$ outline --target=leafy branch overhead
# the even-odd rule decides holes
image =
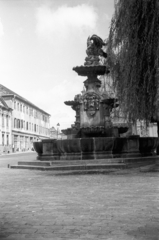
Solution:
[[[157,91],[156,71],[158,67],[159,61],[159,0],[133,0],[129,1],[125,0],[119,0],[116,6],[115,13],[112,19],[110,29],[107,52],[108,54],[108,62],[110,66],[113,79],[119,101],[126,116],[130,119],[134,121],[138,119],[145,119],[148,121],[153,117],[155,109],[154,107]]]

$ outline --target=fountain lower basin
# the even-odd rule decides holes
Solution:
[[[101,159],[116,158],[139,157],[150,156],[155,155],[156,150],[158,145],[158,138],[152,137],[144,137],[146,138],[134,137],[125,138],[112,137],[90,138],[80,138],[60,140],[52,139],[46,139],[41,142],[34,142],[34,147],[38,155],[37,159],[42,160],[76,160]]]

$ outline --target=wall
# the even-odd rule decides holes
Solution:
[[[11,128],[11,111],[1,107],[0,110],[0,154],[5,153],[12,152],[12,145]]]

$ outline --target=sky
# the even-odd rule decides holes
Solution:
[[[59,122],[61,129],[69,128],[75,122],[75,113],[70,107],[65,105],[64,101],[73,100],[75,95],[80,94],[83,89],[83,83],[87,78],[79,76],[72,69],[76,66],[80,66],[84,64],[86,53],[87,37],[96,34],[105,40],[108,36],[111,19],[114,12],[114,0],[0,0],[0,83],[28,100],[51,115],[50,122],[50,127],[56,127]]]

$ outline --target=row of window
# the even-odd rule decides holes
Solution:
[[[38,111],[32,108],[22,104],[23,103],[20,103],[16,101],[14,101],[14,109],[15,109],[24,113],[29,114],[29,116],[35,116],[33,117],[41,120],[42,120],[46,122],[49,122],[49,117],[45,116],[47,115],[42,114]]]
[[[5,135],[6,134],[2,133],[2,146],[6,145],[5,144]],[[9,135],[7,133],[6,138],[6,144],[8,147],[9,143]]]
[[[14,135],[13,137],[13,141],[16,142],[29,142],[33,143],[33,139],[34,141],[35,137],[22,136],[18,135]]]
[[[23,120],[18,119],[14,118],[14,128],[22,129],[27,130],[41,134],[49,135],[49,130],[47,128],[40,126],[36,125],[38,124],[29,123],[31,122],[26,122]]]
[[[5,123],[7,128],[9,127],[9,116],[7,115],[2,114],[2,127],[5,127]]]
[[[28,150],[33,148],[33,141],[36,139],[32,137],[23,136],[15,135],[13,137],[13,147],[14,151],[18,151],[21,150],[23,151]]]

